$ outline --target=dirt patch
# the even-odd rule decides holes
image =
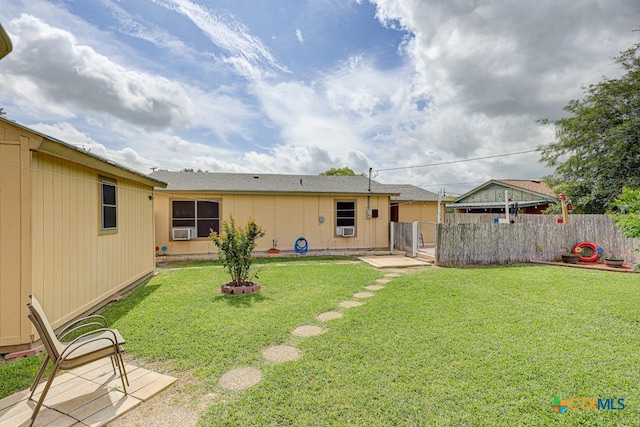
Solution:
[[[189,372],[183,372],[178,377],[176,382],[169,388],[108,424],[108,427],[154,427],[177,426],[194,427],[198,424],[199,414],[218,396],[212,393],[202,394],[199,388],[200,381]],[[176,377],[176,372],[172,372],[163,365],[158,363],[148,363],[125,356],[126,362],[155,372],[168,373]]]
[[[282,363],[295,360],[301,357],[300,350],[292,346],[281,345],[279,346],[274,346],[266,348],[262,352],[263,356],[267,362],[274,363]]]

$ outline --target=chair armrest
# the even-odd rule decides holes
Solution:
[[[100,328],[108,328],[108,323],[105,317],[100,315],[91,315],[76,320],[72,322],[66,326],[57,334],[57,338],[61,341],[68,335],[74,332],[88,327],[92,327],[96,326]]]

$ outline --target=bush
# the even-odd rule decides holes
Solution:
[[[254,259],[252,255],[256,239],[264,236],[265,232],[261,227],[257,225],[253,219],[249,219],[245,227],[237,227],[234,220],[230,215],[230,221],[223,221],[223,234],[219,234],[214,231],[211,232],[210,237],[218,249],[218,254],[223,265],[227,270],[231,277],[231,284],[235,286],[241,286],[249,282],[250,273],[250,269]]]

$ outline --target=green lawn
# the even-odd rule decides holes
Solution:
[[[387,273],[362,264],[331,262],[267,264],[258,275],[263,288],[259,293],[237,297],[215,293],[219,284],[228,280],[222,268],[212,267],[164,271],[121,301],[111,305],[103,312],[128,340],[127,351],[141,363],[153,362],[175,376],[187,371],[199,380],[184,391],[196,402],[203,394],[215,396],[200,417],[204,426],[376,426],[467,425],[471,426],[558,425],[640,425],[640,296],[638,275],[542,266],[459,269],[426,268],[394,279],[358,308],[342,309],[337,305]],[[568,410],[561,415],[550,409],[554,398],[624,398],[625,410]],[[248,366],[262,370],[263,380],[255,387],[240,393],[221,390],[217,380],[229,369]],[[266,364],[260,350],[276,343],[294,345],[303,352],[302,359],[282,364]],[[307,338],[295,338],[290,331],[301,324],[327,325],[326,334]],[[343,311],[344,317],[322,324],[315,316],[327,310]],[[8,369],[28,362],[0,364],[0,385]]]

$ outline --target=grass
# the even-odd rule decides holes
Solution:
[[[319,262],[340,261],[356,261],[358,257],[350,256],[313,256],[313,258],[302,259],[300,256],[294,255],[288,256],[265,256],[255,259],[254,266],[259,269],[263,268],[264,265],[271,264],[295,263],[308,262],[315,263]],[[199,267],[222,266],[222,261],[218,260],[194,260],[190,261],[170,260],[165,261],[162,257],[159,256],[157,266],[161,269],[185,268],[194,267]]]
[[[128,340],[127,351],[138,359],[162,364],[173,374],[188,372],[200,380],[192,392],[195,400],[209,392],[215,396],[201,416],[202,426],[332,426],[443,425],[496,426],[531,425],[639,425],[640,369],[638,350],[640,296],[637,275],[542,266],[459,269],[426,269],[394,279],[360,307],[342,310],[337,306],[384,273],[361,264],[331,262],[270,264],[260,272],[261,292],[238,297],[216,294],[216,287],[227,279],[223,269],[216,267],[166,270],[116,304],[109,305],[104,313]],[[626,410],[570,411],[560,414],[549,408],[555,395],[561,398],[625,398]],[[229,368],[255,366],[263,372],[263,380],[256,386],[240,393],[221,390],[217,381]],[[292,328],[304,324],[320,324],[316,314],[330,310],[344,311],[344,317],[327,322],[328,332],[319,336],[299,339],[291,335]],[[278,344],[296,345],[303,353],[302,359],[282,364],[265,364],[260,352],[265,347]],[[3,372],[11,363],[0,365],[0,379],[7,377]]]
[[[10,395],[17,391],[28,389],[35,378],[44,360],[44,355],[39,355],[32,357],[24,358],[7,361],[0,360],[0,399]],[[51,368],[48,369],[50,373]]]

